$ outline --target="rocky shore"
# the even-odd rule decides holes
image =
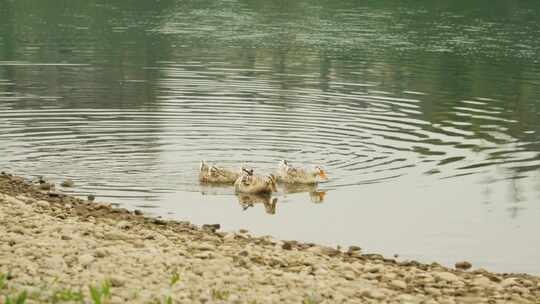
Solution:
[[[145,217],[141,212],[112,207],[108,204],[79,199],[26,181],[22,178],[2,173],[0,177],[0,303],[14,303],[17,299],[32,303],[276,303],[446,303],[540,303],[540,278],[523,274],[499,274],[481,270],[467,271],[447,268],[437,264],[422,264],[414,261],[400,262],[372,254],[362,254],[359,248],[353,247],[343,250],[316,245],[251,236],[245,231],[233,232],[219,232],[219,225],[206,225],[198,227],[186,222],[177,222]]]

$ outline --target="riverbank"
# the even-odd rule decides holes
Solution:
[[[276,240],[269,237],[252,237],[245,231],[220,233],[218,224],[198,227],[186,222],[178,222],[146,217],[140,212],[113,207],[109,204],[80,199],[32,184],[19,177],[1,173],[0,178],[0,302],[25,294],[29,303],[78,301],[83,298],[85,302],[134,303],[372,303],[540,303],[540,277],[523,274],[496,274],[484,270],[466,271],[450,269],[437,264],[428,265],[415,262],[400,262],[372,254],[363,254],[356,246],[342,250],[311,244]]]

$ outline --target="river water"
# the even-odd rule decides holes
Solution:
[[[92,193],[101,200],[164,217],[191,221],[197,224],[220,223],[224,230],[247,228],[254,234],[341,246],[359,245],[367,252],[450,265],[463,259],[493,271],[540,273],[540,30],[538,1],[414,1],[407,4],[390,1],[268,1],[246,0],[212,1],[0,1],[0,168],[30,178],[41,174],[57,182],[72,177],[77,186],[64,191],[82,196]],[[273,172],[282,158],[299,165],[322,165],[331,179],[315,187],[281,188],[272,198],[238,198],[231,187],[209,187],[198,184],[197,171],[201,159],[232,168],[248,162],[259,173]]]

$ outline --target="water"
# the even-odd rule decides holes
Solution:
[[[192,221],[197,224],[220,223],[225,230],[246,228],[255,234],[335,245],[359,245],[367,251],[426,262],[437,261],[449,265],[464,259],[493,271],[540,273],[540,235],[540,119],[540,39],[539,4],[534,1],[452,1],[444,4],[418,0],[413,4],[397,4],[393,1],[296,1],[157,1],[112,3],[108,1],[0,1],[0,167],[28,177],[44,175],[57,181],[73,177],[76,187],[66,191],[81,196],[93,193],[100,199],[170,218]],[[233,168],[247,161],[260,173],[274,171],[282,158],[299,165],[319,164],[327,170],[331,180],[316,187],[282,188],[271,198],[237,198],[230,187],[204,187],[197,182],[198,162],[202,159]]]

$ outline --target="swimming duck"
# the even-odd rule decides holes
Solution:
[[[217,165],[210,165],[203,160],[200,165],[199,174],[199,181],[205,183],[233,184],[242,174],[243,170],[249,171],[244,164],[238,171],[216,166]]]
[[[279,181],[284,183],[291,184],[315,184],[322,180],[328,180],[327,176],[324,170],[319,166],[315,166],[310,169],[299,168],[291,166],[286,160],[281,160],[278,167],[278,177]]]
[[[254,175],[252,170],[243,169],[243,174],[235,181],[234,186],[237,193],[259,194],[266,193],[277,192],[277,187],[276,185],[277,181],[276,177],[272,174],[265,176],[260,176]]]

